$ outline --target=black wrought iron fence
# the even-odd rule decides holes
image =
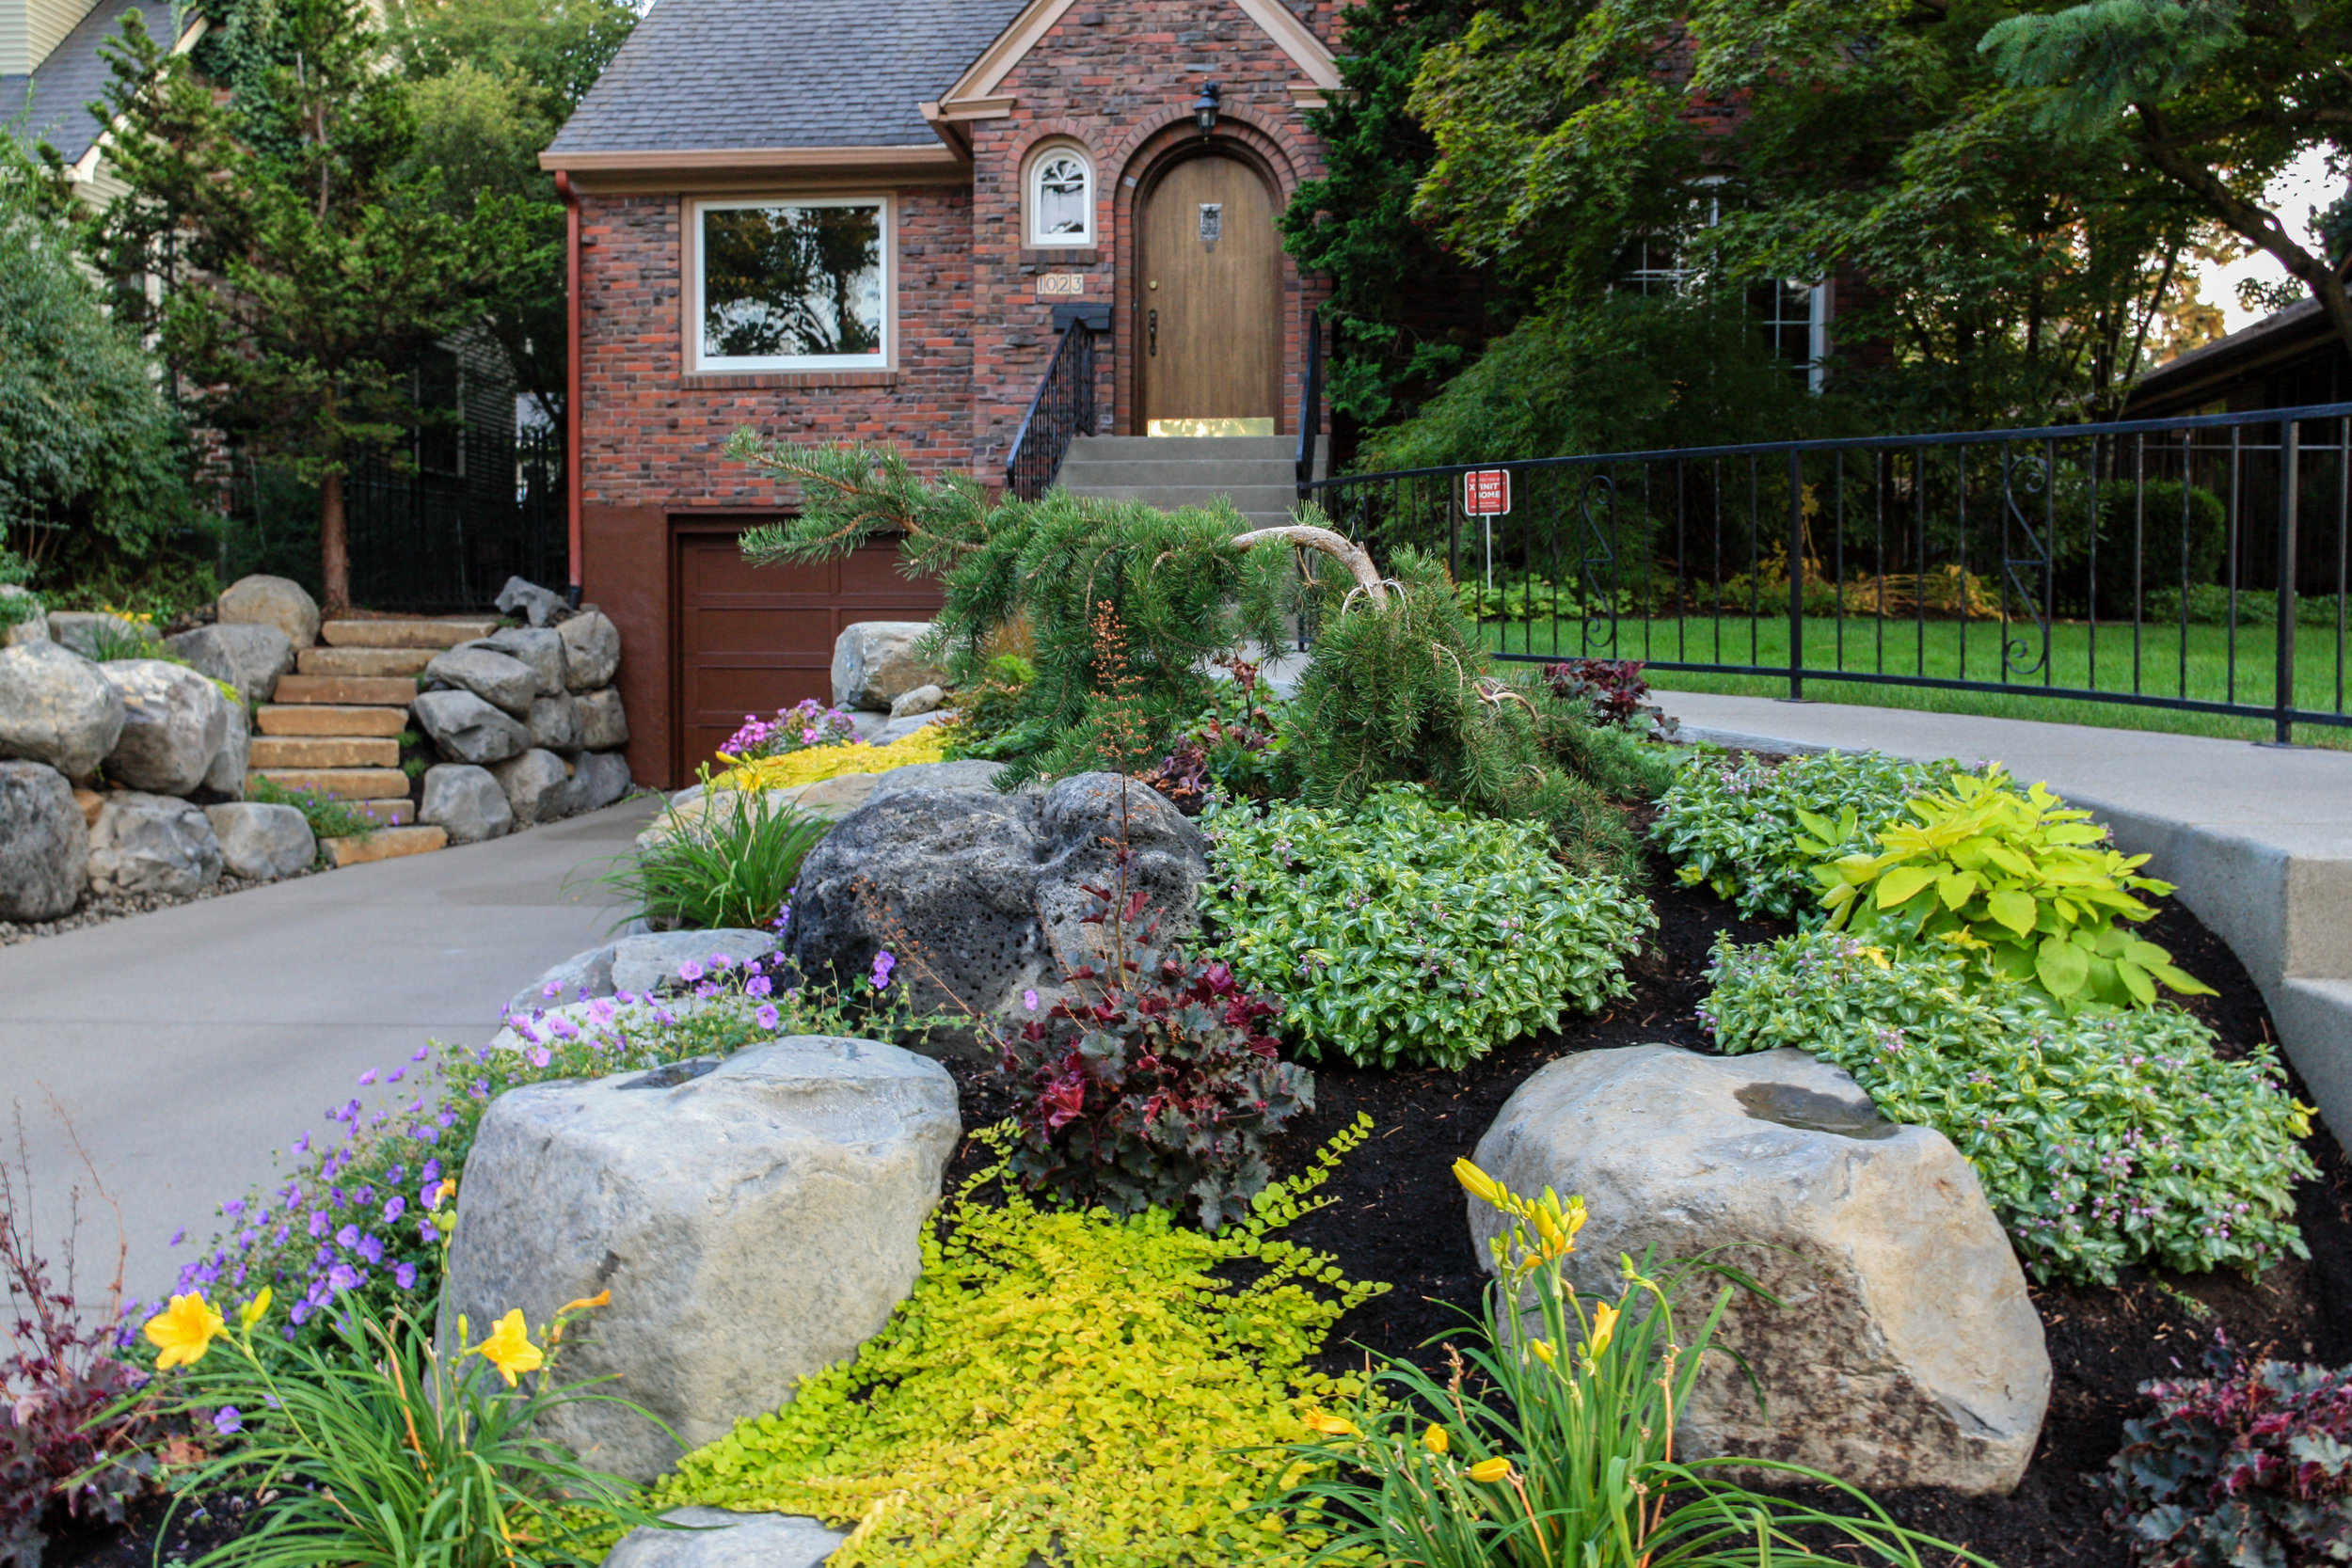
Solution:
[[[1661,669],[1783,676],[1793,698],[1813,679],[1950,688],[2265,717],[2283,742],[2296,722],[2352,726],[2346,705],[2347,610],[2352,609],[2352,404],[2160,420],[1613,454],[1350,476],[1301,484],[1301,495],[1384,560],[1407,546],[1442,558],[1499,657],[1522,661],[1583,657],[1642,659]]]
[[[1006,472],[1006,488],[1020,499],[1038,499],[1052,483],[1075,436],[1092,432],[1095,425],[1095,334],[1086,321],[1073,318],[1065,327],[1009,451]]]

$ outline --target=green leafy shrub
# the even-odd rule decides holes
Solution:
[[[1837,857],[1868,847],[1868,834],[1899,816],[1903,802],[1958,767],[1958,763],[1911,764],[1878,753],[1824,752],[1792,758],[1775,767],[1710,751],[1686,759],[1663,795],[1651,832],[1672,860],[1684,885],[1705,885],[1733,902],[1742,915],[1801,919],[1815,912],[1820,892],[1813,874],[1817,859],[1800,845],[1806,835],[1801,811],[1836,820],[1851,811],[1856,830],[1836,846]]]
[[[1286,728],[1287,704],[1266,690],[1256,665],[1237,657],[1226,664],[1234,678],[1216,687],[1212,704],[1178,737],[1169,752],[1138,779],[1169,798],[1186,816],[1198,816],[1214,799],[1263,800],[1295,796],[1300,786]]]
[[[248,781],[246,799],[258,803],[290,805],[301,813],[316,839],[366,836],[385,825],[345,800],[312,790],[287,787],[265,776],[255,776]]]
[[[701,816],[623,856],[598,879],[625,895],[629,918],[643,918],[656,929],[767,928],[787,902],[803,859],[833,826],[828,819],[774,802],[758,790],[712,787],[706,767]]]
[[[2188,582],[2193,593],[2217,581],[2227,546],[2227,512],[2221,499],[2209,490],[2170,479],[2148,479],[2143,488],[2129,478],[2106,480],[2097,485],[2098,531],[2096,609],[2100,618],[2131,618],[2134,598],[2144,586],[2152,601],[2146,612],[2153,619],[2153,595],[2169,593],[2176,620],[2182,582]],[[2050,546],[2061,597],[2090,598],[2091,557],[2078,472],[2062,490]]]
[[[2352,1371],[2271,1360],[2251,1366],[2224,1338],[2207,1352],[2207,1378],[2147,1382],[2139,1391],[2155,1402],[2155,1415],[2125,1420],[2126,1444],[2111,1462],[2108,1481],[2121,1500],[2107,1521],[2126,1533],[2141,1568],[2235,1568],[2239,1565],[2341,1561],[2352,1557]]]
[[[2275,1056],[2262,1046],[2238,1062],[2220,1058],[2212,1033],[2177,1008],[2088,1008],[2068,1017],[2025,987],[2000,981],[1957,950],[1879,948],[1850,936],[1819,931],[1748,949],[1719,942],[1704,1019],[1728,1054],[1795,1046],[1848,1070],[1891,1120],[1930,1127],[1948,1137],[1975,1167],[1987,1197],[2034,1277],[2110,1283],[2122,1267],[2145,1261],[2182,1271],[2260,1270],[2290,1255],[2308,1256],[2293,1218],[2293,1183],[2316,1172],[2297,1140],[2310,1132],[2309,1111],[2286,1096]]]
[[[1042,1210],[1015,1191],[998,1208],[977,1200],[977,1189],[1004,1174],[1001,1164],[975,1178],[946,1206],[924,1240],[922,1273],[913,1295],[856,1358],[803,1381],[793,1402],[687,1456],[656,1491],[655,1503],[805,1513],[859,1526],[829,1568],[1023,1568],[1032,1554],[1083,1568],[1220,1568],[1315,1547],[1320,1525],[1310,1509],[1259,1513],[1256,1504],[1314,1466],[1279,1445],[1307,1438],[1305,1402],[1347,1398],[1356,1386],[1314,1373],[1306,1365],[1345,1310],[1388,1287],[1346,1282],[1328,1257],[1279,1240],[1279,1231],[1322,1202],[1308,1196],[1369,1129],[1361,1118],[1302,1176],[1272,1184],[1250,1202],[1251,1216],[1214,1237],[1179,1227],[1165,1209],[1130,1216]],[[1008,1129],[980,1133],[1004,1148]]]
[[[1357,812],[1278,804],[1260,815],[1236,807],[1205,816],[1214,849],[1201,909],[1216,933],[1209,954],[1227,961],[1243,985],[1284,996],[1283,1033],[1311,1060],[1329,1052],[1360,1065],[1460,1068],[1517,1036],[1554,1027],[1568,1007],[1590,1010],[1630,991],[1621,968],[1657,919],[1647,904],[1613,879],[1577,876],[1560,863],[1539,826],[1477,817],[1440,804],[1417,786],[1378,788]]]
[[[1244,990],[1225,964],[1173,958],[1139,941],[1140,893],[1123,909],[1098,908],[1087,922],[1107,927],[1114,939],[1102,964],[1081,963],[1066,976],[1072,989],[1004,1043],[1001,1069],[1015,1101],[1018,1135],[1008,1160],[1024,1187],[1123,1214],[1197,1202],[1202,1228],[1213,1231],[1239,1216],[1270,1178],[1263,1148],[1288,1119],[1313,1105],[1312,1076],[1279,1057],[1278,1041],[1265,1030],[1281,1004]]]
[[[2276,590],[2241,588],[2233,600],[2227,586],[2206,582],[2192,585],[2186,594],[2188,610],[2185,619],[2193,625],[2226,626],[2274,627],[2278,624]],[[2337,623],[2338,603],[2334,594],[2299,595],[2296,604],[2296,623],[2303,627],[2332,628]],[[2153,626],[2177,625],[2182,619],[2183,592],[2176,587],[2151,591],[2143,608],[2143,620]],[[2129,606],[2118,613],[2128,618]]]
[[[1822,814],[1798,813],[1812,835],[1798,847],[1823,863],[1816,868],[1832,927],[1904,942],[1938,941],[1987,952],[1995,970],[2014,980],[2036,985],[2067,1009],[2093,1003],[2153,1005],[2158,983],[2187,995],[2213,992],[2171,963],[2169,951],[2117,926],[2152,919],[2155,911],[2132,895],[2169,895],[2172,884],[2135,874],[2150,856],[2126,856],[2107,846],[2107,832],[2039,783],[2021,794],[1997,766],[1984,775],[1952,774],[1947,791],[1926,790],[1903,802],[1914,823],[1898,818],[1875,832],[1873,847],[1841,854],[1858,832],[1858,815],[1849,808],[1833,822]]]
[[[1689,1404],[1703,1359],[1734,1288],[1746,1282],[1734,1270],[1701,1264],[1653,1276],[1651,1259],[1625,1260],[1626,1283],[1613,1302],[1574,1291],[1562,1267],[1585,1217],[1581,1199],[1516,1196],[1464,1160],[1454,1167],[1465,1187],[1506,1215],[1511,1228],[1495,1243],[1499,1277],[1488,1285],[1461,1372],[1441,1383],[1409,1361],[1391,1360],[1372,1381],[1395,1397],[1316,1422],[1325,1440],[1299,1451],[1340,1466],[1295,1488],[1291,1501],[1325,1505],[1341,1526],[1331,1548],[1361,1553],[1340,1560],[1431,1568],[1834,1568],[1867,1560],[1913,1565],[1985,1560],[1899,1527],[1865,1494],[1827,1474],[1784,1462],[1740,1457],[1677,1460],[1675,1414]],[[1694,1328],[1677,1324],[1676,1301],[1689,1282],[1709,1274],[1731,1280]],[[1849,1516],[1752,1491],[1754,1481],[1784,1487],[1812,1485],[1854,1510]]]

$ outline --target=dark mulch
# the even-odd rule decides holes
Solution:
[[[1295,1123],[1273,1150],[1277,1171],[1294,1173],[1361,1111],[1374,1118],[1373,1137],[1347,1159],[1324,1190],[1334,1201],[1284,1234],[1334,1255],[1348,1276],[1393,1286],[1341,1321],[1324,1359],[1328,1370],[1360,1366],[1365,1353],[1414,1356],[1434,1367],[1443,1353],[1421,1349],[1432,1338],[1457,1333],[1484,1286],[1452,1162],[1469,1153],[1509,1095],[1538,1068],[1570,1052],[1657,1042],[1711,1051],[1694,1018],[1717,932],[1753,942],[1783,933],[1785,925],[1740,921],[1724,902],[1659,876],[1648,890],[1661,918],[1653,947],[1630,967],[1635,994],[1595,1018],[1569,1020],[1560,1032],[1516,1042],[1463,1072],[1368,1070],[1327,1063],[1315,1069],[1317,1111]],[[2339,1365],[2352,1361],[2352,1169],[2325,1130],[2310,1143],[2322,1180],[2302,1189],[2297,1214],[2314,1259],[2274,1268],[2256,1285],[2235,1275],[2177,1275],[2135,1269],[2114,1289],[2040,1287],[2030,1292],[2046,1324],[2054,1393],[2035,1460],[2019,1490],[2008,1498],[1975,1498],[1928,1492],[1882,1497],[1897,1519],[2016,1568],[2130,1568],[2122,1537],[2103,1524],[2103,1475],[2143,1381],[2196,1369],[2217,1328],[2255,1352]],[[2219,994],[2189,1005],[2231,1046],[2275,1038],[2265,1006],[2236,957],[2176,902],[2145,929]],[[955,1063],[967,1125],[984,1125],[1006,1113],[1007,1102],[988,1069]],[[949,1185],[976,1167],[984,1152],[966,1146]]]

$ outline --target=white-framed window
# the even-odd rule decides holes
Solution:
[[[1027,244],[1035,247],[1083,247],[1094,245],[1094,177],[1091,162],[1081,149],[1068,144],[1051,144],[1032,156],[1026,180]]]
[[[709,371],[882,369],[890,364],[894,244],[891,201],[882,196],[704,200],[694,204],[697,267],[694,280],[695,369]]]
[[[1802,279],[1783,279],[1750,287],[1745,296],[1775,355],[1805,377],[1809,389],[1820,391],[1828,351],[1829,285]],[[1683,293],[1700,283],[1699,271],[1687,261],[1677,237],[1665,234],[1648,234],[1629,239],[1611,270],[1610,287],[1647,296]],[[1710,228],[1723,219],[1723,200],[1719,195],[1704,189],[1692,198],[1692,214],[1695,228]],[[1700,181],[1702,187],[1721,182],[1717,177]]]

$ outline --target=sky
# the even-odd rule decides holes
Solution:
[[[2324,149],[2312,149],[2282,173],[2268,190],[2272,212],[2278,213],[2293,236],[2309,247],[2318,244],[2310,221],[2313,210],[2328,205],[2343,189],[2343,182],[2328,178]],[[2233,263],[2207,267],[2201,280],[2201,295],[2205,301],[2219,306],[2225,313],[2227,331],[2237,331],[2267,312],[2241,309],[2235,295],[2239,279],[2251,276],[2272,281],[2287,277],[2282,265],[2265,253],[2256,252]]]

